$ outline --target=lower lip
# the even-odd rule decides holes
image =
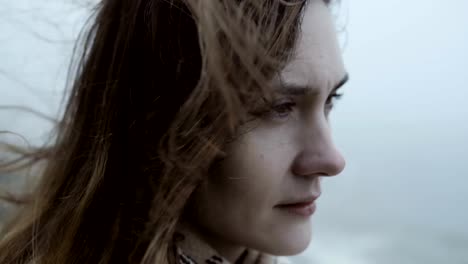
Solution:
[[[313,203],[304,203],[288,205],[281,205],[276,207],[280,209],[294,214],[304,216],[310,216],[314,213],[316,209],[316,205],[315,202],[311,202]]]

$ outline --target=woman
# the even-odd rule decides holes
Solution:
[[[276,256],[298,254],[307,247],[311,239],[310,220],[320,193],[320,177],[338,175],[344,169],[344,160],[332,144],[328,118],[339,88],[348,79],[340,54],[327,1],[245,0],[204,1],[200,0],[101,0],[92,27],[87,35],[75,82],[54,145],[40,156],[48,161],[32,199],[22,206],[20,212],[6,229],[0,247],[0,263],[280,263]],[[24,157],[37,160],[37,154]]]

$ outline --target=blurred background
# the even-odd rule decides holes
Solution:
[[[343,90],[345,95],[331,116],[335,140],[347,158],[347,168],[342,175],[324,180],[324,190],[314,220],[314,239],[308,250],[293,259],[295,263],[330,264],[361,264],[468,263],[468,102],[468,15],[468,0],[358,1],[342,0],[335,12],[346,64],[352,80]],[[53,117],[58,115],[65,85],[66,77],[74,42],[88,15],[91,0],[0,0],[0,107],[0,130],[10,130],[22,135],[32,144],[39,144],[45,140],[52,124],[28,112],[4,109],[8,106],[25,106]],[[14,176],[0,178],[4,185]],[[8,136],[16,142],[23,142],[18,136]],[[0,219],[5,213],[5,207],[0,207]]]

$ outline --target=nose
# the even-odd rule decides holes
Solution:
[[[292,174],[300,176],[334,176],[339,174],[344,170],[346,162],[344,158],[333,143],[330,130],[327,125],[328,128],[320,129],[315,133],[305,133],[307,134],[301,145],[300,150],[294,160],[292,166]]]

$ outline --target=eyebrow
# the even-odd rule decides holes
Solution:
[[[300,85],[284,83],[280,86],[282,87],[278,92],[281,94],[294,96],[298,96],[302,95],[309,94],[315,90],[308,86]],[[349,75],[347,72],[342,79],[333,87],[332,92],[336,91],[346,84],[349,80]]]

